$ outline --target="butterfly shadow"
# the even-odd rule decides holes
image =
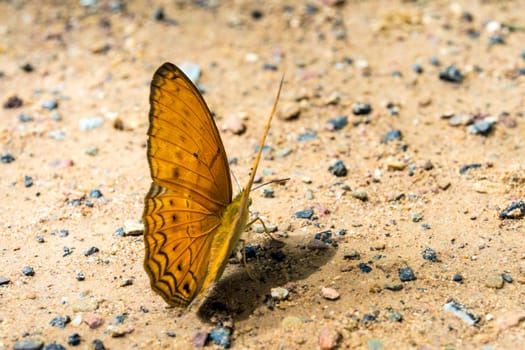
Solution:
[[[253,313],[255,309],[263,305],[272,309],[275,303],[270,294],[270,288],[282,287],[293,289],[296,281],[302,280],[316,272],[336,254],[336,248],[328,245],[318,246],[314,249],[308,249],[303,238],[290,237],[286,240],[281,248],[270,247],[257,257],[249,260],[246,269],[242,264],[230,265],[223,276],[214,286],[200,305],[197,314],[202,321],[209,322],[226,317],[238,321],[246,319]]]

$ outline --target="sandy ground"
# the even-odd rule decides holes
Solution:
[[[96,338],[108,349],[183,348],[201,345],[211,331],[215,338],[207,341],[207,348],[222,348],[228,341],[234,349],[356,348],[363,349],[516,349],[525,342],[525,246],[522,210],[516,209],[504,220],[498,216],[506,207],[525,198],[524,44],[525,6],[524,1],[323,1],[306,2],[204,1],[131,2],[124,6],[117,1],[47,2],[0,1],[0,86],[1,109],[0,217],[0,349],[56,343],[69,348],[78,333],[81,348],[93,348]],[[260,166],[261,182],[290,177],[286,184],[266,186],[275,191],[272,199],[255,190],[251,210],[276,227],[284,247],[270,247],[266,236],[251,232],[247,242],[259,246],[248,265],[253,281],[235,257],[207,299],[189,309],[170,308],[152,291],[142,265],[144,247],[141,235],[118,235],[118,228],[140,224],[144,197],[150,182],[145,150],[149,85],[154,70],[165,61],[195,63],[202,69],[199,84],[216,118],[228,155],[238,161],[230,167],[242,185],[246,181],[257,144],[283,72],[286,76],[282,99],[266,145],[271,146]],[[448,82],[438,77],[451,64],[464,76],[462,82]],[[346,176],[335,176],[328,167],[340,159],[347,168]],[[372,109],[368,115],[353,115],[354,103],[369,103]],[[336,131],[328,121],[345,115],[349,123]],[[312,241],[317,233],[330,230],[333,236],[323,243]],[[295,212],[314,209],[310,220],[294,217]],[[384,142],[385,134],[399,129],[401,138]],[[241,123],[247,128],[241,136],[233,132]],[[61,328],[57,316],[72,320]],[[95,188],[103,194],[98,199],[89,196]],[[486,134],[472,133],[474,129],[491,128]],[[86,131],[84,124],[104,123]],[[220,332],[231,332],[231,337],[219,338]],[[464,165],[479,164],[460,173]]]

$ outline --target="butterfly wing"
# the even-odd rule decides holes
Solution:
[[[144,238],[146,251],[144,266],[150,278],[152,288],[157,292],[171,305],[184,306],[190,303],[201,290],[208,270],[210,249],[214,233],[221,223],[221,215],[232,199],[231,182],[227,158],[216,126],[208,108],[194,84],[173,64],[165,63],[155,73],[151,84],[149,117],[150,121],[147,155],[153,182],[145,200],[143,219],[145,226]]]

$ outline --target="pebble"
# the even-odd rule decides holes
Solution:
[[[367,343],[368,349],[369,350],[380,350],[384,349],[384,345],[380,340],[376,339],[368,339]]]
[[[454,274],[452,278],[452,281],[457,282],[459,283],[463,281],[463,276],[459,274]]]
[[[104,350],[106,349],[102,341],[98,339],[94,339],[91,344],[90,350]]]
[[[473,163],[471,164],[466,165],[462,166],[459,170],[459,173],[462,174],[466,173],[468,170],[473,169],[480,168],[481,166],[481,164],[477,163]]]
[[[271,188],[264,188],[263,191],[263,197],[266,198],[274,198],[275,194],[275,189]]]
[[[279,158],[283,158],[289,155],[293,152],[292,148],[285,148],[276,152],[276,156]]]
[[[79,122],[79,126],[80,130],[85,131],[95,129],[103,125],[104,119],[101,117],[94,117],[90,118],[81,118]]]
[[[362,201],[367,201],[368,199],[367,191],[364,189],[356,189],[351,192],[352,197],[353,197]]]
[[[289,294],[289,291],[285,288],[281,287],[277,287],[275,288],[271,288],[271,297],[275,300],[279,301],[286,300]]]
[[[390,309],[388,310],[387,311],[387,319],[392,322],[401,322],[403,319],[403,317],[401,313],[396,310]]]
[[[116,235],[128,236],[138,236],[143,235],[144,231],[144,225],[142,222],[132,221],[125,221],[124,223],[124,227],[122,228],[117,229]]]
[[[224,127],[235,135],[241,135],[245,133],[246,129],[247,129],[245,124],[243,121],[243,117],[238,115],[230,115],[227,119]]]
[[[524,216],[525,216],[525,201],[518,201],[512,203],[502,211],[500,212],[499,217],[500,219],[517,218]],[[514,215],[513,212],[515,211],[519,211],[519,214]]]
[[[26,276],[34,276],[35,272],[33,268],[34,267],[27,266],[23,268],[22,273]]]
[[[27,188],[31,187],[32,185],[33,187],[33,180],[31,176],[25,175],[24,178],[24,186]]]
[[[365,273],[368,273],[372,271],[372,267],[371,267],[365,263],[359,263],[358,266],[361,271]]]
[[[452,300],[447,303],[443,306],[444,311],[453,313],[455,315],[460,318],[464,321],[471,326],[473,326],[477,323],[479,322],[480,318],[481,317],[475,316],[463,305],[453,300]]]
[[[11,154],[7,153],[0,157],[0,162],[8,164],[9,163],[13,162],[15,159]]]
[[[512,283],[513,281],[513,277],[506,273],[503,273],[502,276],[503,280],[507,283]]]
[[[414,272],[411,268],[407,266],[408,267],[400,268],[398,271],[399,277],[402,282],[415,281],[417,278],[414,273]]]
[[[91,146],[86,149],[85,152],[87,155],[94,156],[98,155],[99,151],[99,148],[95,146]]]
[[[460,113],[458,114],[454,114],[449,120],[449,125],[452,126],[468,125],[472,123],[474,121],[474,117],[472,114]]]
[[[448,65],[444,70],[439,73],[439,78],[444,81],[449,82],[456,83],[460,83],[463,81],[464,77],[463,75],[458,68],[454,65]]]
[[[343,128],[347,125],[348,125],[348,120],[347,116],[341,116],[336,118],[328,120],[327,124],[326,129],[330,131],[334,131],[339,130]]]
[[[3,108],[6,109],[12,109],[21,107],[23,105],[23,101],[19,97],[15,95],[8,98],[8,100],[4,103]]]
[[[278,226],[275,224],[268,223],[267,225],[265,222],[266,228],[268,233],[272,233],[277,231],[278,230]],[[255,224],[253,227],[255,232],[258,233],[264,233],[266,232],[264,226],[261,224]]]
[[[308,132],[301,134],[297,137],[297,141],[300,142],[306,141],[313,140],[317,138],[317,136],[316,132],[315,132],[311,131],[313,132]]]
[[[44,346],[43,350],[68,350],[65,347],[60,344],[55,343],[51,343]]]
[[[412,65],[412,69],[416,74],[420,74],[423,73],[424,70],[422,66],[420,66],[422,65],[417,63]]]
[[[295,326],[300,324],[304,322],[298,317],[294,316],[287,316],[283,318],[281,322],[281,327],[285,329],[289,329],[295,327]]]
[[[396,140],[401,140],[402,138],[402,133],[400,130],[396,129],[392,130],[391,130],[386,133],[382,140],[382,143],[385,143]]]
[[[32,116],[22,113],[18,116],[19,121],[23,123],[31,122],[35,119]]]
[[[339,93],[334,91],[324,100],[324,104],[327,105],[335,105],[339,104],[340,100],[340,98]]]
[[[42,340],[38,339],[30,338],[26,338],[28,339],[23,339],[15,342],[13,348],[15,350],[40,350],[44,346],[44,342]]]
[[[498,328],[498,330],[503,331],[509,329],[509,328],[518,326],[521,322],[525,321],[525,310],[521,310],[519,311],[512,311],[504,314],[500,316],[496,319],[496,323]]]
[[[411,216],[411,221],[414,222],[420,222],[423,218],[423,214],[419,213],[413,213]]]
[[[74,333],[68,337],[68,345],[72,346],[76,346],[80,344],[81,342],[81,337],[78,333]]]
[[[427,247],[422,251],[422,255],[423,259],[433,262],[438,262],[437,254],[432,248],[428,247]]]
[[[341,338],[341,334],[334,328],[330,326],[325,326],[319,331],[318,342],[319,346],[321,350],[330,350],[336,348]]]
[[[55,109],[58,108],[58,102],[55,100],[48,100],[50,101],[45,101],[40,105],[45,109],[50,110],[50,111]]]
[[[9,283],[10,281],[10,279],[6,277],[0,276],[0,285],[4,285]]]
[[[468,131],[472,134],[479,134],[485,136],[489,134],[492,130],[493,126],[495,123],[494,121],[480,120],[482,121],[477,121],[472,124],[468,126]]]
[[[223,326],[218,326],[211,331],[209,335],[209,338],[216,344],[223,347],[224,348],[230,348],[231,329]]]
[[[343,259],[348,260],[359,260],[360,258],[360,254],[357,250],[353,250],[351,251],[347,251],[343,252]]]
[[[329,245],[326,243],[320,240],[317,239],[313,239],[308,242],[307,247],[310,250],[324,250],[328,249]]]
[[[107,333],[113,338],[117,338],[124,337],[124,336],[133,332],[133,329],[130,329],[122,325],[114,326],[116,325],[110,325],[107,329]]]
[[[48,134],[48,136],[52,139],[60,141],[64,140],[66,136],[65,131],[61,130],[51,130]]]
[[[280,112],[278,112],[277,117],[282,120],[288,121],[295,120],[299,118],[301,113],[301,109],[299,105],[297,103],[293,102],[289,102],[284,104],[282,108],[280,108]]]
[[[403,162],[392,159],[389,158],[386,162],[386,167],[388,168],[386,169],[399,171],[405,169],[406,165]]]
[[[403,284],[401,283],[395,282],[385,283],[385,289],[393,291],[399,291],[403,289]]]
[[[179,67],[190,80],[195,84],[197,84],[198,80],[200,79],[201,73],[201,69],[199,65],[192,62],[184,62],[179,65]]]
[[[99,252],[99,248],[98,248],[94,246],[92,246],[92,247],[88,249],[88,250],[84,252],[84,256],[89,256],[94,254],[98,252]]]
[[[337,160],[332,164],[330,165],[328,169],[330,172],[331,173],[337,177],[343,177],[347,175],[347,169],[343,162],[341,160]]]
[[[200,331],[195,333],[192,339],[192,344],[197,348],[203,348],[206,344],[209,338],[209,334],[208,332]]]
[[[305,219],[310,219],[313,215],[314,212],[313,209],[305,209],[307,210],[303,210],[295,212],[293,216],[296,218]]]
[[[71,322],[71,318],[68,316],[57,316],[51,320],[49,324],[54,327],[63,328],[69,323]]]
[[[352,111],[354,115],[367,115],[371,113],[372,112],[372,108],[370,104],[368,103],[363,103],[357,102],[352,105]]]
[[[504,281],[502,276],[501,273],[492,273],[487,276],[485,283],[486,287],[490,288],[499,289],[503,288]]]
[[[85,274],[81,272],[78,272],[76,275],[77,282],[78,281],[84,281],[85,279]]]
[[[321,293],[322,297],[328,300],[336,300],[340,298],[340,293],[335,290],[335,289],[327,287],[323,287],[321,291]]]
[[[94,198],[99,198],[103,196],[102,192],[101,191],[97,189],[94,189],[90,191],[89,196],[89,197]]]

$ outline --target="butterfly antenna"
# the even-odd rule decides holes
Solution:
[[[259,162],[263,151],[265,140],[270,128],[272,119],[275,113],[277,105],[280,95],[281,91],[284,81],[284,73],[280,82],[278,91],[274,101],[270,115],[268,121],[266,125],[259,144],[260,146],[257,153],[256,158],[253,164],[250,175],[248,183],[245,189],[249,191],[253,184]]]
[[[264,183],[256,186],[251,189],[251,191],[254,191],[262,187],[275,183],[279,184],[283,184],[290,180],[291,178],[289,177],[287,178],[279,179],[275,179]]]

